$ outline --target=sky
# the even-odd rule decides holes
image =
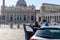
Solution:
[[[60,0],[25,0],[28,6],[33,4],[34,6],[35,4],[36,9],[40,9],[40,8],[42,4],[43,3],[47,3],[56,4],[60,5]],[[14,5],[15,6],[17,1],[19,0],[5,0],[5,5],[10,6]],[[2,0],[0,0],[0,7],[2,4]]]

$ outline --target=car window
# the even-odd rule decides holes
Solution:
[[[33,30],[30,26],[26,26],[26,30],[29,31],[33,31]]]
[[[60,30],[49,30],[52,32],[60,32]]]
[[[60,39],[60,29],[53,29],[55,30],[51,29],[44,29],[46,30],[41,29],[39,30],[37,30],[35,34],[37,37],[41,37],[54,39],[54,38],[59,39]]]

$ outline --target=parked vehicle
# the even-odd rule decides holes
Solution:
[[[31,40],[60,40],[60,26],[52,25],[50,26],[43,26],[39,28],[36,32],[30,39]]]

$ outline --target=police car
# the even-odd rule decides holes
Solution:
[[[36,32],[30,39],[31,40],[60,40],[60,26],[54,25],[50,25],[48,26],[43,26],[39,28]]]

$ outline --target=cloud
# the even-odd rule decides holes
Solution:
[[[2,1],[3,0],[0,0],[0,8],[1,10]]]
[[[0,7],[2,4],[2,0],[0,0]]]

